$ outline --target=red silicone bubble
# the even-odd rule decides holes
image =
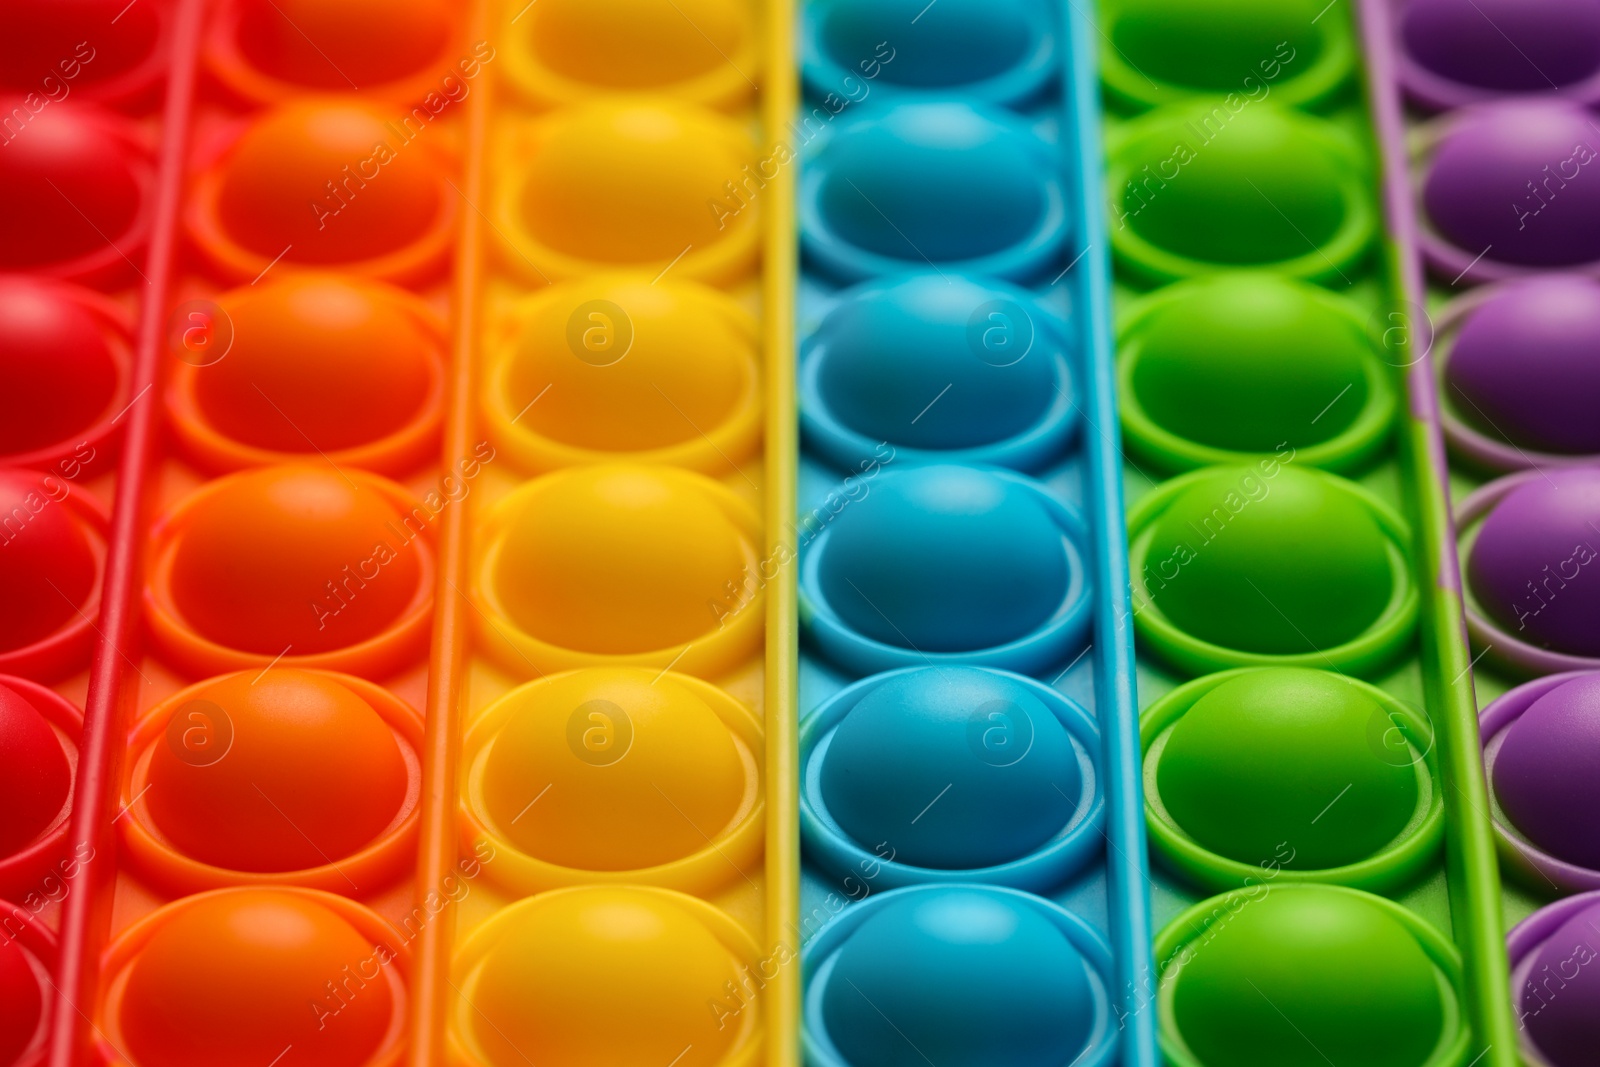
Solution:
[[[443,327],[423,302],[399,289],[343,276],[310,274],[245,287],[219,297],[220,313],[232,341],[225,350],[192,356],[182,349],[169,398],[175,430],[197,460],[214,469],[239,468],[321,454],[334,463],[403,474],[435,454],[443,401]]]
[[[125,323],[112,304],[87,290],[15,276],[0,278],[0,395],[7,399],[6,417],[0,420],[0,454],[8,462],[31,466],[47,466],[104,438],[107,428],[95,425],[114,416],[128,362]]]
[[[299,90],[331,92],[397,92],[418,76],[449,74],[447,49],[457,8],[443,0],[237,0],[224,4],[208,49],[212,69],[232,88],[250,98],[264,100]]]
[[[91,105],[47,105],[37,108],[15,99],[0,100],[0,113],[7,117],[0,160],[0,202],[9,205],[7,223],[0,235],[0,270],[36,270],[62,277],[85,277],[132,271],[149,222],[145,207],[152,181],[148,157],[124,120]]]
[[[282,105],[251,125],[214,169],[201,177],[190,207],[190,225],[198,241],[226,270],[253,280],[276,259],[291,267],[335,265],[379,278],[412,277],[438,266],[449,247],[456,200],[446,183],[435,143],[394,122],[395,116],[374,106],[321,99]]]
[[[227,649],[268,657],[299,657],[348,649],[365,642],[411,636],[425,629],[431,578],[431,552],[419,535],[431,514],[424,508],[408,511],[409,493],[392,482],[354,470],[308,465],[285,465],[240,473],[212,482],[169,514],[156,533],[157,560],[147,593],[160,636],[188,662],[195,641],[221,647],[222,663],[236,667],[253,660],[226,660]]]
[[[49,969],[54,962],[55,938],[30,910],[0,900],[0,1063],[20,1067],[29,1067],[40,1062],[45,1048],[44,1011]]]
[[[244,671],[192,689],[163,713],[164,727],[152,746],[144,801],[153,825],[180,851],[209,865],[250,872],[296,871],[340,862],[368,845],[396,823],[407,800],[410,773],[393,730],[367,701],[332,675],[277,667],[263,675]]]
[[[403,965],[388,947],[376,947],[372,923],[355,924],[356,906],[316,892],[248,888],[218,891],[184,899],[152,915],[127,935],[128,942],[113,946],[113,958],[131,954],[131,963],[114,979],[107,998],[108,1034],[138,1067],[267,1067],[279,1059],[303,1067],[362,1067],[397,1038],[404,989],[394,972]]]
[[[0,470],[0,653],[14,652],[41,642],[77,620],[95,590],[99,560],[89,532],[64,501],[73,492],[66,482],[54,476],[19,470]]]
[[[0,858],[8,857],[35,840],[59,818],[71,789],[71,769],[60,741],[46,718],[21,692],[0,683]],[[9,1062],[0,1054],[0,1063]]]
[[[33,93],[54,103],[65,103],[70,99],[121,100],[151,88],[166,68],[160,45],[166,4],[148,2],[131,4],[126,0],[3,0],[0,4],[0,22],[8,30],[0,40],[0,87],[21,94]]]

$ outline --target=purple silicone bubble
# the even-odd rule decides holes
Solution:
[[[1540,849],[1560,859],[1586,868],[1600,869],[1600,821],[1591,816],[1600,809],[1600,673],[1571,679],[1537,699],[1507,728],[1493,764],[1492,781],[1495,795],[1513,826]]]
[[[1519,988],[1517,994],[1519,1015],[1534,1045],[1552,1067],[1590,1067],[1600,1061],[1596,1054],[1600,1049],[1600,902],[1593,902],[1573,912],[1541,943],[1528,966],[1516,968]]]
[[[1514,637],[1533,645],[1579,656],[1600,656],[1600,468],[1554,468],[1510,491],[1485,518],[1470,549],[1467,571],[1470,590],[1491,618]]]
[[[1600,72],[1600,3],[1595,0],[1410,0],[1402,10],[1400,31],[1403,47],[1415,63],[1440,77],[1463,85],[1501,92],[1548,92],[1570,86]]]
[[[1574,104],[1557,101],[1518,101],[1477,106],[1453,116],[1428,165],[1422,193],[1426,216],[1438,233],[1468,256],[1527,267],[1571,266],[1600,260],[1600,136],[1588,112]]]
[[[1600,326],[1600,282],[1571,275],[1552,275],[1511,283],[1468,315],[1457,333],[1444,372],[1449,397],[1465,420],[1495,437],[1538,451],[1572,454],[1600,453]]]

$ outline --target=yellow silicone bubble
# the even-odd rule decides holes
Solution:
[[[754,812],[758,786],[754,753],[706,699],[712,686],[680,675],[637,668],[579,670],[536,681],[512,691],[484,713],[492,732],[478,753],[469,780],[469,804],[495,834],[525,854],[555,865],[592,871],[624,871],[659,866],[711,849]],[[727,859],[711,855],[713,871],[734,875]]]
[[[494,441],[526,468],[538,471],[620,458],[682,466],[722,475],[751,454],[759,442],[761,412],[755,319],[726,294],[695,283],[664,280],[652,285],[646,275],[604,275],[554,286],[524,300],[494,345],[484,408]]]
[[[475,932],[461,950],[456,1032],[468,1061],[488,1067],[525,1067],[528,1063],[618,1067],[657,1064],[679,1067],[731,1067],[754,1060],[758,1001],[735,1002],[726,983],[740,989],[744,966],[753,961],[756,947],[724,914],[697,899],[669,891],[636,887],[580,887],[549,892],[508,907]]]
[[[668,666],[699,675],[731,667],[753,651],[760,634],[759,521],[753,509],[728,488],[704,476],[668,467],[615,464],[567,469],[528,482],[501,501],[485,522],[478,576],[479,594],[487,609],[486,643],[511,670],[545,672],[583,666]]]
[[[508,145],[499,200],[497,233],[507,242],[506,265],[541,280],[559,280],[620,268],[636,268],[653,277],[670,269],[673,276],[721,283],[740,279],[753,268],[758,246],[761,190],[776,163],[766,164],[764,180],[755,145],[744,128],[725,116],[668,100],[625,99],[564,108],[535,122],[524,144]]]
[[[648,92],[713,106],[729,106],[749,98],[759,63],[758,43],[749,0],[539,0],[511,30],[513,43],[504,60],[511,83],[535,102],[550,104],[570,103],[604,93]]]

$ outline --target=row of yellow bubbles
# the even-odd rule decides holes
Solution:
[[[756,101],[764,27],[756,0],[514,0],[500,8],[496,93],[490,113],[484,214],[488,237],[475,417],[494,459],[472,506],[469,576],[474,634],[459,750],[461,864],[480,871],[461,903],[450,975],[449,1056],[470,1067],[564,1064],[688,1066],[751,1063],[761,1054],[765,1011],[756,989],[766,935],[763,665],[763,381],[758,261],[765,211]]]

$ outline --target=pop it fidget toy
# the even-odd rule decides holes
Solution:
[[[1511,930],[1508,941],[1522,1058],[1531,1067],[1566,1067],[1591,1061],[1596,1043],[1600,1038],[1600,997],[1591,965],[1600,949],[1600,893],[1580,893],[1544,907]]]

